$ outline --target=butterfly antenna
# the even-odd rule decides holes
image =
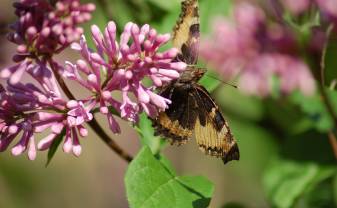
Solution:
[[[205,74],[205,76],[207,76],[217,80],[226,85],[228,85],[234,88],[238,89],[238,86],[231,83],[226,82],[222,80],[221,80],[218,78],[209,74]],[[196,67],[196,65],[194,64],[189,64],[186,66],[191,67]],[[203,67],[199,67],[197,68],[202,69],[206,71],[207,71],[207,68]]]
[[[231,83],[229,83],[219,79],[216,77],[209,74],[204,75],[207,76],[217,80],[223,83],[224,84],[225,84],[234,88],[238,89],[238,86]]]

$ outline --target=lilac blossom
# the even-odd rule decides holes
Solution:
[[[59,0],[53,5],[46,0],[21,0],[13,4],[16,9],[14,13],[18,16],[18,20],[9,27],[14,31],[8,34],[8,40],[18,45],[16,55],[13,56],[13,61],[19,64],[2,69],[0,73],[0,78],[9,79],[11,84],[15,84],[19,82],[24,72],[33,67],[36,63],[40,65],[43,60],[49,59],[54,55],[60,52],[67,47],[73,42],[79,39],[84,30],[78,25],[91,19],[91,14],[95,8],[94,4],[80,4],[79,0]]]
[[[93,117],[90,111],[94,106],[92,105],[85,106],[81,100],[71,101],[64,100],[61,96],[61,92],[56,82],[55,75],[50,69],[52,66],[57,71],[61,68],[59,64],[53,61],[52,56],[60,52],[67,47],[73,42],[79,39],[84,30],[77,25],[87,21],[91,18],[91,14],[96,7],[92,4],[80,4],[79,0],[61,0],[57,1],[53,4],[45,0],[21,0],[13,4],[16,9],[15,12],[19,19],[10,28],[14,31],[8,34],[9,41],[17,44],[17,54],[12,58],[17,64],[1,70],[0,77],[7,80],[7,84],[6,89],[1,86],[0,91],[0,151],[5,151],[14,140],[21,135],[19,140],[11,149],[12,155],[20,155],[27,150],[30,161],[35,159],[37,150],[47,150],[60,133],[65,132],[65,141],[63,147],[64,152],[71,152],[78,157],[81,152],[81,148],[78,134],[83,137],[88,135],[84,123],[90,121]],[[35,135],[47,130],[50,129],[50,134],[36,144],[35,139]],[[21,78],[25,73],[29,74],[36,82],[25,84],[21,82]]]
[[[53,88],[49,88],[46,83],[43,90],[30,83],[26,84],[19,83],[15,85],[8,84],[6,91],[1,85],[0,110],[0,130],[1,134],[0,143],[0,151],[5,151],[13,140],[22,132],[22,135],[17,144],[12,149],[12,155],[19,155],[28,150],[28,158],[33,161],[36,156],[36,150],[47,150],[58,135],[65,131],[65,138],[63,146],[63,150],[67,153],[71,152],[78,157],[81,152],[81,148],[78,134],[82,137],[88,136],[88,132],[83,123],[90,121],[94,117],[90,112],[94,106],[90,105],[86,106],[80,101],[66,101],[59,97]],[[50,128],[50,134],[40,140],[36,147],[34,135],[45,131]]]
[[[95,8],[95,4],[80,4],[79,0],[59,0],[53,5],[44,0],[21,0],[13,4],[16,9],[15,14],[18,16],[19,20],[10,26],[14,31],[8,35],[8,39],[18,45],[16,60],[22,60],[25,56],[40,55],[44,55],[53,54],[59,52],[73,42],[79,39],[84,30],[80,27],[78,27],[78,24],[85,22],[91,19],[91,14]]]
[[[80,102],[73,100],[67,102],[65,106],[67,112],[62,114],[51,113],[45,112],[40,112],[36,113],[36,118],[39,122],[37,123],[36,130],[38,132],[45,130],[47,128],[51,128],[51,133],[46,137],[41,140],[38,144],[38,150],[47,150],[51,145],[55,138],[65,129],[65,136],[63,146],[63,151],[67,153],[72,152],[75,156],[79,156],[81,153],[81,148],[78,133],[81,137],[85,137],[88,135],[88,131],[84,126],[85,122],[92,120],[93,116],[90,112],[93,106],[85,106],[80,100]]]
[[[109,110],[110,107],[114,109],[120,114],[121,118],[134,122],[138,122],[138,115],[142,110],[152,117],[156,116],[157,111],[164,111],[171,101],[153,92],[156,87],[160,87],[164,84],[178,78],[181,72],[186,68],[186,64],[182,62],[172,62],[179,50],[173,48],[163,52],[158,52],[158,48],[170,40],[170,34],[157,34],[156,30],[147,25],[140,27],[131,22],[127,23],[118,42],[116,35],[116,26],[114,22],[109,22],[103,33],[95,25],[91,27],[92,37],[96,47],[96,51],[89,49],[85,39],[83,36],[80,42],[72,45],[72,48],[79,51],[83,58],[79,60],[74,64],[67,62],[63,73],[64,77],[75,81],[93,93],[91,97],[87,98],[87,102],[97,103],[101,113],[107,116],[109,125],[111,129],[114,133],[119,133],[120,129],[118,124]],[[120,92],[122,97],[121,102],[113,96],[112,92]],[[153,83],[148,87],[143,83],[145,78],[149,78]]]
[[[93,112],[97,109],[107,117],[110,128],[113,133],[120,133],[120,128],[111,111],[112,108],[119,113],[120,117],[128,121],[137,122],[140,114],[143,110],[150,116],[156,116],[157,112],[165,110],[171,101],[155,93],[155,89],[179,77],[181,72],[186,68],[186,64],[182,62],[173,62],[179,50],[173,48],[163,52],[158,51],[161,46],[170,40],[170,34],[160,35],[147,24],[139,28],[135,23],[127,23],[118,43],[116,36],[116,25],[111,21],[106,28],[103,35],[97,26],[92,26],[92,36],[96,47],[96,51],[89,48],[83,35],[79,43],[75,43],[71,46],[82,55],[83,59],[78,60],[73,64],[67,61],[64,67],[52,59],[44,58],[25,58],[16,65],[3,69],[0,75],[7,80],[6,89],[0,86],[0,151],[5,151],[17,139],[16,143],[11,147],[11,153],[16,156],[27,152],[30,160],[35,160],[37,150],[43,151],[48,150],[56,139],[62,139],[62,148],[64,152],[79,156],[82,151],[80,143],[80,137],[85,137],[89,134],[85,124],[93,120]],[[84,88],[92,93],[84,99],[68,100],[63,98],[56,80],[55,72],[51,68],[57,69],[56,73],[61,73],[64,77],[77,82]],[[31,83],[22,83],[21,78],[24,73],[29,74],[35,81]],[[37,142],[35,135],[48,132],[47,136]],[[143,83],[145,78],[153,82],[146,85]],[[119,91],[121,99],[114,93]],[[53,50],[51,55],[57,51]]]
[[[260,9],[248,3],[242,3],[237,5],[234,11],[234,16],[233,21],[226,19],[218,19],[214,24],[213,35],[202,43],[200,51],[203,58],[209,62],[227,80],[232,79],[237,77],[240,89],[247,93],[262,96],[267,96],[271,94],[272,81],[273,77],[278,77],[280,84],[280,89],[282,93],[287,94],[295,90],[299,90],[308,96],[313,93],[315,89],[315,83],[308,66],[298,55],[298,45],[294,36],[289,29],[276,23],[268,24],[265,17],[265,13]]]

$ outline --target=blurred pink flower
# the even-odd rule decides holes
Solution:
[[[276,23],[268,25],[262,10],[248,3],[241,3],[235,7],[233,22],[227,19],[219,19],[214,22],[213,32],[211,36],[203,41],[200,48],[200,54],[206,60],[227,80],[238,77],[239,81],[239,88],[247,93],[262,96],[268,96],[271,92],[271,80],[274,75],[280,80],[280,91],[287,94],[297,89],[308,95],[312,94],[315,89],[315,83],[308,67],[296,54],[297,50],[297,45],[291,32],[287,29]]]
[[[335,0],[316,0],[317,3],[322,12],[335,23],[336,26],[337,24],[337,1]]]
[[[308,9],[312,1],[313,0],[282,0],[281,2],[285,8],[286,8],[291,12],[296,15],[302,14],[304,12]]]
[[[112,114],[108,109],[111,107],[119,112],[121,117],[132,122],[137,122],[139,113],[143,110],[150,116],[154,117],[158,110],[161,111],[165,110],[171,101],[154,93],[155,87],[159,87],[168,82],[179,77],[181,71],[186,68],[186,64],[182,62],[172,62],[178,52],[175,48],[162,52],[158,52],[159,48],[170,40],[170,34],[163,35],[157,34],[156,30],[149,27],[149,25],[145,25],[140,28],[134,23],[127,23],[120,37],[120,41],[117,43],[116,34],[116,27],[114,22],[109,22],[103,34],[97,26],[91,26],[92,37],[96,47],[96,51],[89,49],[83,36],[79,44],[74,42],[72,48],[79,51],[83,58],[79,60],[74,64],[67,61],[63,74],[66,78],[77,81],[81,85],[94,93],[88,100],[92,102],[97,103],[100,107],[100,112],[106,115],[111,129],[115,133],[119,133],[120,129]],[[122,96],[122,102],[112,96],[112,92],[121,92]],[[152,85],[146,86],[142,83],[146,77],[152,80]],[[135,97],[136,101],[132,101],[131,94]]]
[[[288,10],[294,15],[300,15],[306,13],[304,12],[309,12],[310,8],[317,8],[323,16],[322,20],[325,21],[332,21],[335,25],[337,22],[337,1],[335,0],[295,0],[297,1],[291,0],[282,0],[280,1],[284,8]]]

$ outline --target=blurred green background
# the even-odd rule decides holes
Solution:
[[[166,146],[164,153],[172,162],[179,175],[202,175],[210,179],[216,186],[210,207],[258,207],[337,207],[337,186],[336,163],[326,130],[330,122],[322,105],[319,97],[305,98],[296,93],[287,98],[276,97],[263,100],[241,94],[239,90],[221,83],[212,93],[228,119],[240,148],[241,157],[239,162],[232,162],[224,166],[221,160],[203,156],[194,141],[181,147]],[[46,153],[40,153],[37,160],[30,162],[23,156],[17,158],[11,157],[9,151],[0,154],[0,207],[13,208],[26,207],[128,207],[124,184],[124,175],[128,165],[101,142],[91,131],[90,136],[82,140],[83,154],[78,158],[65,154],[59,149],[50,165],[45,169]],[[180,0],[96,0],[97,9],[92,20],[86,27],[87,32],[90,24],[94,23],[103,28],[111,17],[119,26],[120,30],[126,22],[133,21],[139,24],[148,23],[162,33],[170,33],[180,11]],[[200,0],[201,34],[206,35],[213,17],[230,14],[231,0]],[[134,155],[138,152],[140,145],[139,138],[135,130],[126,121],[120,121],[122,128],[122,135],[111,135],[121,146]],[[11,56],[15,50],[15,46],[5,40],[5,33],[0,34],[0,68],[11,64]],[[0,10],[0,25],[12,23],[15,19],[11,0],[2,0]],[[66,60],[74,61],[78,57],[69,50],[57,58],[62,62]],[[101,119],[102,125],[107,129],[107,124]],[[336,53],[336,48],[331,48],[331,54]],[[337,99],[335,92],[331,92],[332,97]]]

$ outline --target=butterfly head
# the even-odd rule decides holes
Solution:
[[[205,73],[207,71],[203,68],[199,68],[194,66],[190,66],[182,73],[180,77],[179,82],[198,82]]]

